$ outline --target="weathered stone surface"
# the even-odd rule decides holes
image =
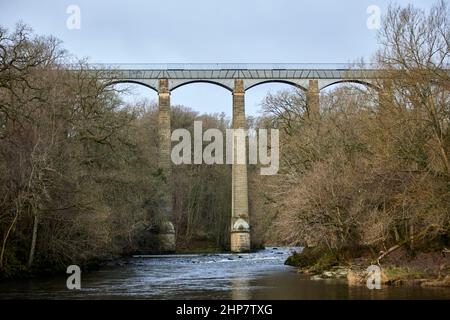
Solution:
[[[158,96],[159,100],[158,118],[159,126],[158,135],[159,133],[159,166],[168,176],[170,175],[171,161],[170,155],[171,149],[171,130],[170,107],[170,92],[168,89],[168,79],[160,79],[159,82]]]
[[[176,244],[175,233],[173,229],[173,226],[171,222],[167,222],[164,224],[168,224],[172,225],[172,232],[167,231],[161,232],[158,235],[160,246],[159,251],[163,253],[175,252],[176,248]]]
[[[158,164],[162,174],[162,196],[160,205],[161,209],[164,213],[163,221],[159,227],[159,232],[158,237],[160,244],[160,252],[175,252],[176,243],[174,227],[170,221],[173,207],[172,199],[171,176],[171,159],[170,155],[171,151],[171,140],[170,97],[170,92],[168,86],[168,79],[160,79],[158,91],[159,103],[158,115],[159,127],[158,136],[159,134],[159,160]]]
[[[236,253],[245,252],[249,252],[250,250],[250,233],[248,232],[244,232],[232,231],[231,234],[231,251]]]
[[[231,241],[231,252],[245,252],[250,250],[250,240],[248,198],[247,164],[236,164],[238,146],[235,139],[233,139],[233,151],[234,157],[232,167],[232,198]],[[245,104],[244,85],[243,80],[237,79],[235,81],[233,96],[233,129],[246,129],[245,110]],[[245,154],[246,152],[246,146],[244,146]]]
[[[320,93],[319,91],[318,80],[309,80],[309,88],[307,92],[307,96],[308,112],[310,117],[314,117],[318,116],[320,108],[320,102],[319,97]]]

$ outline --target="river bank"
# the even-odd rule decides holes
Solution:
[[[23,280],[0,281],[0,299],[176,299],[185,299],[189,300],[202,299],[253,299],[257,300],[274,299],[280,300],[331,299],[450,299],[450,291],[446,288],[430,288],[419,286],[390,286],[380,290],[369,290],[364,286],[349,286],[345,279],[329,279],[321,281],[311,280],[309,275],[299,274],[294,267],[284,265],[284,261],[298,248],[269,247],[263,250],[243,254],[221,253],[173,255],[163,255],[144,257],[128,257],[101,267],[99,271],[81,272],[81,290],[69,290],[66,286],[67,275],[64,271],[56,276]]]
[[[434,287],[448,287],[450,291],[450,253],[442,251],[409,252],[405,249],[400,249],[386,257],[378,263],[374,258],[372,252],[359,248],[352,252],[342,252],[343,255],[339,257],[329,252],[316,248],[305,248],[301,253],[297,252],[287,258],[285,264],[296,267],[299,273],[309,276],[311,280],[340,279],[346,280],[349,286],[366,286],[369,275],[367,268],[372,265],[376,265],[380,267],[381,273],[381,285],[388,286],[411,286]]]

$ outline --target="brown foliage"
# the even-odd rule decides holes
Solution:
[[[279,229],[272,237],[289,244],[322,245],[334,250],[350,246],[368,245],[381,249],[405,240],[412,246],[416,235],[426,230],[426,238],[441,236],[450,237],[450,175],[448,158],[450,154],[450,100],[448,67],[450,50],[448,39],[450,34],[449,11],[444,2],[440,2],[428,14],[411,6],[405,8],[391,7],[385,19],[380,35],[381,48],[377,57],[380,67],[384,72],[383,79],[373,88],[344,86],[321,96],[321,119],[309,119],[305,112],[299,112],[292,118],[292,110],[306,110],[307,105],[293,107],[285,101],[305,102],[295,98],[299,92],[283,93],[266,100],[264,108],[270,121],[278,124],[285,131],[281,138],[281,176],[273,178],[266,188],[267,194],[277,190],[264,210],[278,214],[273,226]]]

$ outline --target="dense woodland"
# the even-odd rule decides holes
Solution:
[[[374,59],[385,76],[374,87],[358,85],[340,87],[321,94],[321,114],[317,117],[308,115],[306,98],[301,91],[291,91],[267,96],[263,104],[265,120],[285,133],[281,135],[282,170],[278,177],[261,179],[259,190],[265,197],[259,200],[259,206],[273,217],[273,241],[282,241],[290,244],[316,246],[337,254],[351,252],[358,254],[357,248],[365,248],[378,258],[381,252],[389,253],[401,246],[411,251],[432,250],[448,252],[450,236],[450,80],[449,66],[450,58],[450,12],[445,3],[441,1],[428,13],[413,7],[390,7],[377,38],[381,46]]]
[[[269,94],[262,103],[262,116],[249,122],[249,127],[280,128],[280,170],[277,176],[261,176],[254,166],[249,169],[250,204],[253,242],[256,248],[262,244],[319,246],[337,254],[344,248],[369,247],[375,253],[400,243],[414,250],[440,250],[450,243],[450,76],[448,70],[450,47],[450,13],[444,2],[439,2],[429,13],[411,7],[390,7],[378,36],[380,47],[374,59],[385,75],[375,86],[343,85],[332,87],[322,93],[320,114],[310,114],[304,92],[295,89]],[[153,230],[162,181],[158,167],[158,129],[157,106],[146,101],[132,104],[123,101],[120,89],[98,80],[102,74],[63,50],[60,42],[54,38],[35,35],[27,26],[18,25],[14,30],[0,29],[0,276],[11,277],[65,269],[68,264],[88,265],[148,248],[148,235]],[[197,248],[227,249],[231,208],[231,167],[227,165],[174,165],[172,170],[173,214],[178,248],[189,250]],[[231,121],[223,115],[202,115],[186,107],[174,106],[172,110],[172,128],[193,129],[193,120],[203,120],[203,128],[227,129]]]

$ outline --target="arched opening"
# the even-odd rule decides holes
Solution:
[[[294,107],[296,113],[303,114],[305,105],[303,100],[305,97],[305,90],[292,83],[283,81],[267,81],[258,84],[247,89],[245,96],[245,106],[248,126],[253,129],[271,129],[275,128],[280,130],[280,140],[284,138],[285,132],[282,128],[284,127],[284,118],[282,114],[286,112],[285,108]],[[271,181],[272,177],[268,176],[261,176],[261,167],[268,167],[265,165],[254,165],[252,164],[248,166],[248,193],[250,209],[251,243],[256,246],[261,243],[266,235],[271,233],[271,231],[267,232],[268,221],[275,219],[274,213],[267,209],[266,204],[256,200],[262,189]],[[266,149],[267,155],[277,154],[272,150]],[[268,144],[272,144],[271,133],[267,137]],[[279,156],[282,162],[284,156],[280,150]],[[285,102],[293,102],[298,99],[297,103],[293,103],[288,106]],[[239,228],[238,224],[235,228]]]
[[[113,81],[109,83],[110,85],[114,86],[118,85],[133,84],[146,87],[155,91],[156,93],[158,90],[152,86],[149,85],[142,82],[131,80],[116,80],[118,81]]]
[[[348,80],[340,80],[326,85],[319,89],[322,90],[323,90],[329,87],[340,84],[358,84],[366,87],[369,88],[378,90],[378,89],[374,84],[361,80],[355,80],[352,79]]]
[[[300,97],[304,97],[306,89],[294,83],[287,81],[275,81],[269,80],[253,85],[246,89],[245,99],[246,117],[256,117],[261,115],[265,112],[264,109],[268,98],[284,95],[288,96],[293,95]]]
[[[228,248],[230,235],[231,191],[231,165],[225,165],[225,160],[222,156],[223,164],[207,164],[203,156],[200,163],[194,161],[194,145],[195,132],[204,132],[208,129],[218,129],[223,138],[222,142],[225,149],[225,130],[231,126],[232,104],[232,96],[230,88],[218,83],[209,81],[191,81],[175,87],[171,92],[171,124],[172,130],[181,129],[187,130],[192,141],[191,148],[190,163],[177,164],[172,166],[173,190],[173,222],[175,226],[177,243],[177,248],[188,250],[207,248],[213,248],[222,250]],[[201,144],[203,155],[207,154],[206,148],[212,143],[220,139],[215,136],[208,141],[205,135]],[[172,151],[177,152],[181,140],[172,142]],[[224,149],[222,149],[223,156],[225,156]]]
[[[112,247],[127,248],[139,242],[143,250],[155,250],[156,246],[151,240],[154,236],[152,232],[159,221],[154,218],[158,213],[158,206],[160,199],[158,192],[163,186],[162,182],[154,177],[159,168],[157,94],[155,89],[143,83],[134,81],[115,81],[108,84],[107,90],[110,100],[104,109],[112,111],[113,115],[107,117],[110,121],[95,122],[94,133],[96,127],[105,128],[113,132],[109,137],[115,144],[98,142],[95,148],[90,148],[91,158],[100,162],[99,168],[92,171],[98,171],[101,176],[97,179],[103,182],[105,190],[103,197],[116,212],[108,218],[109,223],[117,230],[112,237]],[[102,149],[111,150],[107,157],[97,155]]]
[[[141,82],[129,80],[124,81],[114,81],[110,83],[111,88],[116,91],[121,103],[124,107],[139,108],[156,108],[158,99],[157,92],[156,88]]]
[[[342,80],[327,85],[321,88],[320,93],[320,104],[321,110],[326,111],[339,110],[342,112],[355,112],[360,108],[376,108],[378,105],[378,88],[374,85],[365,81],[355,80]]]
[[[187,107],[200,114],[219,114],[224,113],[227,117],[231,117],[232,113],[232,100],[231,89],[222,84],[211,81],[202,80],[200,81],[193,81],[184,83],[174,87],[171,91],[171,106],[182,106]]]
[[[256,83],[248,87],[246,90],[248,90],[254,87],[261,85],[272,83],[278,83],[290,85],[302,90],[304,91],[308,90],[306,88],[288,80],[281,80],[275,79],[273,80],[268,80]]]
[[[176,89],[184,86],[190,84],[204,83],[216,85],[226,89],[232,92],[233,91],[232,88],[229,87],[219,82],[208,80],[191,80],[193,81],[184,82],[178,85],[177,85],[170,90],[174,91]]]

